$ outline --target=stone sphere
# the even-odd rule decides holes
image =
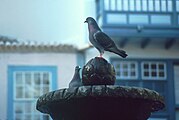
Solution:
[[[108,63],[104,58],[96,57],[92,59],[83,67],[82,72],[82,81],[83,85],[114,85],[116,79],[115,74],[115,70],[112,64]]]

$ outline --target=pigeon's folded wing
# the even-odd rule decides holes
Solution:
[[[123,57],[124,59],[127,55],[126,52],[122,50],[118,49],[114,42],[109,36],[104,33],[100,31],[97,32],[93,35],[95,36],[93,36],[97,43],[99,44],[107,51],[113,52]]]
[[[95,33],[94,34],[93,36],[96,41],[97,42],[105,49],[111,48],[111,47],[115,46],[115,44],[113,40],[107,35],[104,33],[100,31],[99,31]]]

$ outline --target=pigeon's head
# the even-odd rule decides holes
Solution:
[[[96,23],[95,19],[91,17],[87,17],[84,23],[86,23],[91,24]]]
[[[82,68],[80,66],[76,66],[75,69],[76,70],[78,71]]]
[[[94,29],[100,30],[100,29],[97,23],[94,18],[90,17],[87,17],[84,23],[88,23],[88,25],[93,26]]]

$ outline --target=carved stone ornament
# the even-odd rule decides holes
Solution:
[[[98,57],[96,57],[92,59],[83,67],[82,72],[82,81],[83,85],[114,85],[116,79],[115,74],[115,70],[112,64],[108,63],[104,58]]]

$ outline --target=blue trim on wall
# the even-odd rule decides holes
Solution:
[[[168,108],[170,116],[169,115],[169,120],[175,120],[175,92],[174,87],[175,89],[174,84],[174,71],[173,66],[174,68],[173,63],[172,61],[167,61],[167,65],[169,66],[166,66],[170,69],[167,69],[167,74],[168,72],[167,76],[168,74],[168,98],[170,98],[170,101],[166,101],[168,102],[168,106],[170,106]]]
[[[7,112],[7,119],[11,120],[12,118],[13,120],[13,86],[14,82],[13,77],[13,72],[20,71],[47,71],[52,73],[52,90],[58,89],[57,88],[57,66],[27,66],[29,65],[25,66],[11,65],[9,66],[8,67],[8,85],[7,83],[8,87],[7,85],[8,91],[8,100],[7,105],[8,103],[7,107],[8,105]]]
[[[7,119],[13,119],[13,87],[14,81],[12,80],[13,76],[13,73],[11,69],[10,70],[8,66],[8,85],[7,83],[8,87],[7,85],[8,90],[7,88],[8,92],[7,91],[8,95],[8,97],[7,101],[8,99],[7,104],[7,108],[8,106],[7,111]]]

